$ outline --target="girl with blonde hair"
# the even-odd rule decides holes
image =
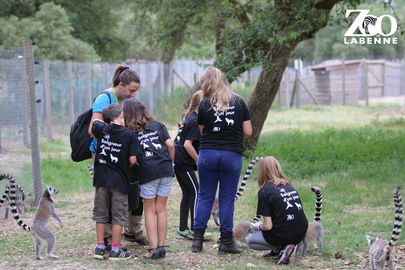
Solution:
[[[283,174],[282,169],[277,159],[271,155],[260,159],[258,169],[258,181],[259,189],[258,194],[257,215],[263,216],[263,222],[258,222],[251,225],[258,231],[249,236],[248,241],[248,246],[253,249],[258,250],[271,250],[271,252],[264,254],[264,257],[271,257],[276,259],[278,264],[289,264],[289,258],[293,251],[295,246],[304,239],[308,226],[308,222],[303,209],[299,194]]]
[[[202,252],[204,236],[218,186],[219,210],[221,241],[218,250],[218,254],[233,253],[242,253],[240,249],[236,248],[233,237],[233,231],[234,203],[242,166],[243,139],[250,136],[252,132],[250,112],[246,103],[241,96],[233,92],[223,73],[215,67],[208,67],[200,77],[200,81],[202,85],[203,100],[199,103],[198,116],[198,123],[201,132],[200,149],[197,165],[200,183],[194,222],[194,238],[192,246],[192,252]]]

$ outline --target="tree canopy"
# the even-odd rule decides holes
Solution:
[[[234,80],[244,72],[255,66],[261,66],[262,70],[257,84],[249,101],[252,116],[253,136],[245,140],[245,148],[249,150],[255,150],[262,127],[275,96],[279,88],[283,73],[295,48],[300,42],[311,39],[323,28],[332,22],[347,21],[345,14],[346,9],[355,9],[363,0],[275,0],[271,1],[249,0],[244,1],[232,0],[216,0],[194,1],[175,0],[165,1],[151,1],[139,0],[138,2],[144,4],[144,11],[148,13],[149,23],[154,23],[153,28],[155,32],[150,36],[155,38],[156,45],[162,48],[162,52],[171,52],[163,56],[170,58],[175,50],[180,49],[190,29],[196,29],[199,22],[205,22],[205,17],[209,16],[210,28],[207,34],[213,33],[215,40],[215,59],[212,64],[222,70],[230,81]],[[341,52],[343,49],[326,38],[324,42],[329,50]],[[146,5],[151,2],[153,7]],[[336,11],[331,15],[332,10]],[[198,20],[194,19],[198,16]]]

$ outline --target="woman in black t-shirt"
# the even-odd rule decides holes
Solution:
[[[235,198],[242,166],[243,138],[250,136],[252,132],[250,111],[243,98],[231,91],[229,84],[220,70],[214,67],[208,67],[201,76],[200,80],[202,84],[203,100],[199,103],[198,118],[198,124],[202,133],[198,161],[198,171],[200,183],[194,225],[194,238],[192,246],[192,252],[202,252],[204,235],[218,187],[219,209],[221,240],[218,250],[218,254],[243,252],[236,248],[233,238],[233,223]]]
[[[263,222],[254,223],[253,226],[258,231],[249,236],[248,243],[249,247],[256,250],[272,250],[263,256],[267,257],[275,257],[277,259],[277,264],[288,264],[290,256],[295,246],[304,239],[308,226],[308,222],[303,209],[299,194],[284,176],[280,165],[276,158],[272,156],[263,157],[259,162],[258,171],[258,185],[259,183],[257,214],[263,216]]]

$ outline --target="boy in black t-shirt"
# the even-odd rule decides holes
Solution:
[[[94,258],[99,259],[103,259],[105,252],[105,245],[104,241],[105,229],[105,223],[112,222],[112,248],[109,254],[109,260],[119,260],[128,259],[132,256],[120,248],[120,241],[123,226],[128,224],[128,208],[129,168],[137,162],[136,155],[139,150],[137,147],[137,139],[133,131],[124,126],[124,120],[121,108],[116,104],[111,104],[102,109],[102,115],[104,122],[97,119],[93,122],[92,131],[98,141],[98,145],[94,165],[94,176],[93,185],[96,189],[95,196],[93,214],[93,220],[96,221],[97,245],[95,252]]]

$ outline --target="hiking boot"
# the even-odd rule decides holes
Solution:
[[[208,240],[212,239],[213,235],[213,234],[208,232],[204,232],[203,239],[204,241],[208,241]],[[188,237],[192,239],[194,239],[194,231],[190,230],[189,233]]]
[[[203,244],[203,236],[205,232],[205,230],[203,229],[195,229],[194,233],[194,237],[192,245],[192,252],[196,253],[198,252],[202,252]]]
[[[126,252],[120,248],[118,252],[117,253],[112,250],[109,253],[109,260],[124,260],[129,259],[131,258],[131,254],[127,252]]]
[[[130,235],[126,233],[124,233],[124,239],[127,241],[131,242],[135,242],[139,244],[140,245],[146,245],[148,244],[148,240],[146,238],[143,234],[141,234],[137,237],[134,235]]]
[[[98,259],[103,260],[104,258],[105,253],[105,249],[101,248],[97,248],[96,246],[94,256],[92,256],[96,259]]]
[[[237,248],[232,233],[221,233],[221,242],[218,248],[218,254],[220,255],[229,253],[233,254],[237,254],[242,252],[242,250]]]
[[[293,251],[295,246],[291,244],[289,245],[287,245],[284,250],[280,251],[280,257],[278,261],[277,262],[278,265],[285,264],[289,264],[290,258],[291,255]]]
[[[178,230],[175,237],[179,239],[185,239],[192,240],[194,239],[194,235],[188,230],[186,230],[182,231]]]
[[[278,260],[280,256],[280,252],[276,250],[271,250],[270,252],[263,254],[263,257],[266,258],[276,259]]]

